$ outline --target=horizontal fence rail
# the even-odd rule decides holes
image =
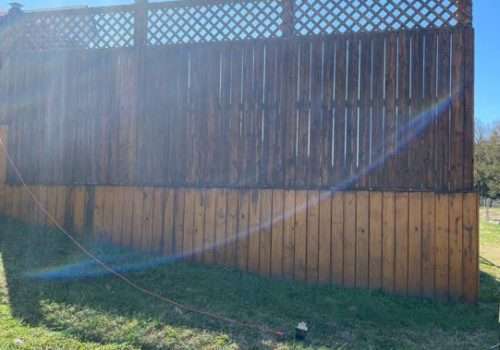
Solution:
[[[29,183],[179,186],[223,186],[243,188],[334,188],[458,191],[472,189],[472,57],[473,33],[470,27],[410,32],[348,34],[330,37],[178,47],[150,48],[143,50],[49,51],[32,55],[12,55],[4,64],[0,81],[2,101],[0,117],[10,122],[9,147],[16,163]],[[8,182],[19,181],[10,168]]]
[[[449,27],[468,25],[472,22],[472,7],[469,0],[290,0],[258,0],[242,1],[220,0],[195,0],[158,3],[141,3],[134,5],[97,8],[86,8],[20,13],[2,21],[15,24],[14,40],[16,49],[33,50],[44,50],[66,48],[80,48],[89,49],[200,43],[315,35],[324,35],[344,33],[392,31]]]

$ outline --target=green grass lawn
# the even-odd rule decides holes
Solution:
[[[42,281],[29,278],[30,274],[55,266],[66,266],[84,259],[60,233],[48,229],[29,227],[3,218],[0,222],[0,349],[276,349],[489,349],[500,343],[500,331],[497,312],[500,299],[500,226],[483,223],[481,227],[481,257],[482,281],[481,300],[478,306],[448,305],[422,300],[386,296],[379,292],[339,289],[329,286],[310,286],[306,284],[269,280],[227,269],[206,267],[179,263],[154,267],[142,272],[129,273],[131,279],[143,286],[187,304],[232,318],[290,332],[299,321],[306,320],[310,327],[310,335],[305,343],[295,343],[289,332],[285,339],[277,339],[270,335],[213,320],[164,304],[130,288],[121,281],[108,276],[70,280],[56,280]]]

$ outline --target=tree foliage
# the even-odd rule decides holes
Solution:
[[[474,176],[475,186],[482,196],[495,199],[500,198],[500,122],[492,126],[479,125],[476,130],[475,141],[475,157]]]

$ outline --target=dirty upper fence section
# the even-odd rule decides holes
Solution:
[[[4,33],[10,33],[0,78],[1,119],[9,124],[9,151],[27,182],[33,184],[67,184],[134,185],[258,188],[316,188],[460,191],[472,189],[473,75],[473,36],[469,1],[374,0],[370,1],[273,0],[267,1],[187,1],[101,8],[24,13],[12,18]],[[8,170],[8,183],[19,183],[11,166]]]

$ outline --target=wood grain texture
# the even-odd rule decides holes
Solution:
[[[394,292],[395,284],[395,206],[395,193],[383,193],[383,255],[382,274],[383,272],[382,287],[385,292]]]
[[[331,271],[332,243],[331,245],[332,237],[332,196],[330,191],[322,191],[319,195],[319,229],[318,274],[319,282],[325,283],[331,281]]]
[[[364,191],[356,193],[356,206],[356,287],[367,288],[369,285],[369,274],[370,268],[369,264],[370,238],[370,233],[369,229],[370,225],[369,220],[370,216],[369,193]]]
[[[435,256],[435,296],[439,299],[447,300],[449,291],[449,242],[449,196],[445,194],[438,194],[436,198],[436,215],[435,248],[434,252]]]
[[[0,126],[0,137],[1,141],[0,150],[0,184],[5,184],[7,177],[7,167],[8,163],[7,154],[7,148],[8,142],[7,138],[8,132],[8,128],[5,126]]]
[[[409,193],[409,221],[408,225],[409,229],[408,244],[408,294],[412,296],[421,296],[422,278],[422,201],[422,193]]]
[[[336,285],[343,285],[344,257],[344,194],[340,192],[332,193],[332,244],[331,248],[332,256],[331,258],[332,280]]]
[[[214,191],[208,191],[208,201],[205,216],[204,262],[213,263],[223,264],[225,260],[226,236],[227,201],[226,196],[226,192],[223,190],[218,190]]]
[[[319,237],[320,201],[320,194],[316,191],[308,191],[307,204],[307,239],[306,274],[307,282],[317,282],[319,275],[319,249],[320,241]]]
[[[431,298],[434,294],[434,287],[435,283],[434,279],[435,273],[435,257],[434,252],[435,248],[435,228],[436,218],[435,195],[428,193],[423,193],[422,204],[423,205],[422,212],[422,295]]]
[[[449,256],[448,260],[449,264],[449,288],[450,298],[455,301],[459,301],[463,296],[463,282],[462,278],[463,274],[463,203],[464,194],[460,193],[451,195],[449,201]]]
[[[351,193],[349,192],[344,194],[344,226],[343,249],[343,285],[349,288],[355,286],[356,278],[356,201],[356,193]]]
[[[238,233],[239,235],[238,227],[239,193],[236,191],[229,191],[227,195],[227,206],[226,229],[226,237],[227,239],[225,253],[225,265],[232,267],[236,267],[238,259]]]
[[[296,205],[295,200],[296,191],[285,191],[284,196],[284,212],[283,216],[284,222],[283,253],[283,276],[287,278],[294,278],[295,235],[295,217],[296,213],[295,208]]]
[[[478,258],[478,197],[476,193],[376,192],[359,191],[353,192],[265,190],[250,191],[213,189],[200,190],[191,188],[111,187],[89,187],[37,186],[26,188],[8,185],[0,187],[1,213],[31,223],[43,223],[43,211],[34,206],[27,190],[33,191],[37,199],[57,221],[63,220],[73,234],[81,232],[117,245],[131,247],[145,252],[234,267],[268,277],[293,279],[313,283],[331,283],[346,287],[381,289],[389,293],[473,303],[477,301],[479,281]]]
[[[294,228],[295,226],[294,259],[294,278],[302,281],[306,280],[306,267],[307,245],[307,214],[308,210],[307,195],[307,191],[296,191],[295,196],[295,221]]]
[[[473,162],[473,29],[457,27],[422,31],[373,34],[357,33],[268,41],[237,42],[227,45],[142,47],[140,54],[133,50],[48,50],[36,57],[14,53],[7,66],[9,79],[3,82],[10,92],[3,113],[14,114],[6,132],[9,152],[26,181],[34,185],[90,185],[184,187],[211,187],[328,190],[338,185],[345,190],[448,190],[452,191],[471,190]],[[6,175],[8,184],[20,184],[20,179],[0,155],[0,183]],[[25,108],[16,108],[28,99],[33,102]]]
[[[240,269],[247,272],[248,266],[248,256],[249,252],[248,248],[249,232],[249,210],[251,198],[251,193],[247,191],[239,192],[238,217],[238,227],[236,236],[237,238],[237,264]]]
[[[372,289],[381,289],[382,284],[383,240],[383,232],[384,230],[382,218],[382,201],[383,197],[381,192],[370,192],[369,224],[370,228],[369,237],[369,287]]]
[[[259,274],[266,276],[270,276],[271,272],[272,237],[272,220],[273,222],[272,213],[272,190],[263,190],[261,194],[260,219],[259,236]]]
[[[284,215],[284,191],[280,190],[273,190],[272,207],[272,226],[271,231],[272,236],[271,267],[271,275],[278,278],[283,276],[284,252],[284,222],[285,224]]]
[[[408,238],[409,222],[409,202],[408,193],[397,193],[395,200],[395,222],[396,220],[395,229],[395,291],[397,294],[406,295],[408,290],[408,262],[409,252],[408,245],[409,236]]]
[[[478,211],[479,207],[478,203],[479,199],[478,195],[474,193],[464,193],[463,212],[463,268],[464,296],[466,301],[470,303],[475,303],[477,301],[479,290],[479,242]]]

